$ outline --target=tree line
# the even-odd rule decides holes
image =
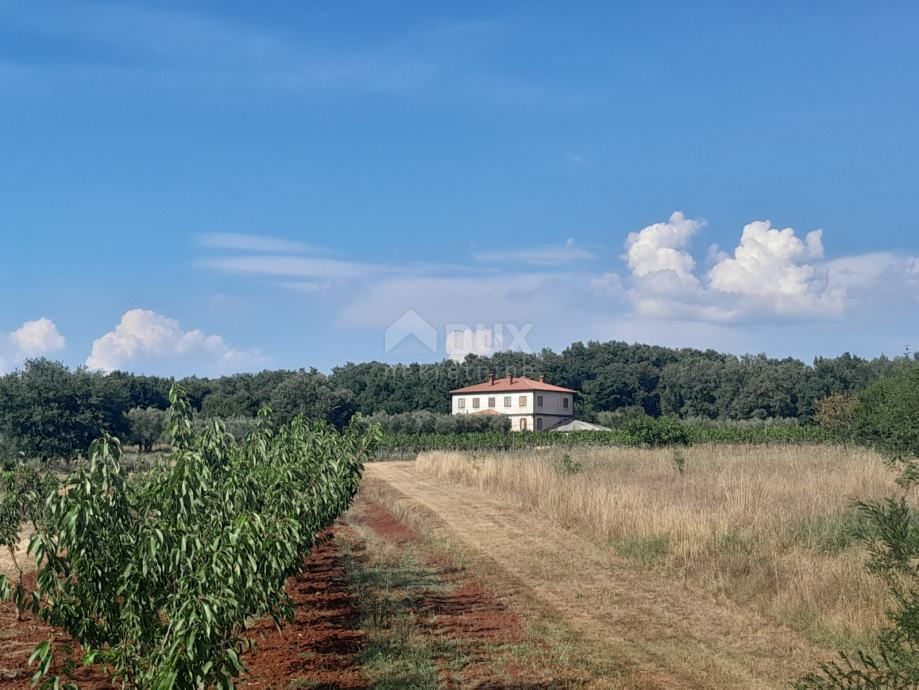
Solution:
[[[450,413],[449,390],[483,381],[489,373],[536,377],[543,373],[550,382],[577,390],[576,416],[615,426],[616,419],[646,416],[699,420],[787,420],[806,424],[814,421],[821,401],[833,395],[852,396],[917,359],[909,357],[867,359],[848,354],[815,360],[811,365],[792,358],[777,359],[761,355],[736,356],[711,350],[679,349],[611,341],[572,344],[562,352],[500,353],[487,357],[470,355],[463,362],[445,361],[427,364],[347,363],[326,374],[315,369],[273,370],[214,378],[189,377],[178,381],[188,393],[191,409],[199,420],[220,417],[240,436],[250,429],[259,408],[269,405],[278,419],[287,422],[302,413],[307,419],[322,419],[342,429],[354,414],[396,416],[423,411],[434,416],[413,419],[426,431],[452,433],[454,425],[443,418]],[[171,378],[116,372],[105,375],[40,359],[28,361],[21,369],[0,378],[0,456],[71,457],[82,452],[104,431],[149,449],[163,430],[156,411],[167,409]]]

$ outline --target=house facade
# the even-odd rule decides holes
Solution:
[[[571,421],[574,416],[574,390],[546,383],[542,375],[538,380],[510,375],[496,379],[492,374],[486,382],[452,390],[452,414],[500,414],[510,417],[512,431],[541,431]]]

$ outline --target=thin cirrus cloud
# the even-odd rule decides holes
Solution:
[[[227,256],[208,258],[198,261],[197,265],[203,268],[239,275],[332,280],[337,279],[355,279],[364,278],[371,274],[392,270],[392,268],[383,265],[345,261],[318,257],[279,255],[249,255],[245,256]]]
[[[248,252],[258,252],[272,254],[309,254],[322,253],[326,251],[317,246],[302,242],[263,235],[236,233],[204,233],[197,236],[197,242],[202,246],[210,248]]]
[[[595,259],[596,255],[576,245],[573,239],[568,239],[564,244],[555,246],[545,246],[510,250],[482,252],[475,254],[474,258],[481,262],[519,263],[537,266],[561,266],[587,260]]]
[[[272,277],[288,279],[275,283],[279,286],[298,291],[314,291],[322,288],[326,281],[358,279],[377,272],[388,270],[386,266],[328,258],[329,250],[303,242],[265,235],[233,233],[206,233],[197,236],[197,243],[204,248],[234,253],[230,255],[213,256],[201,259],[195,264],[201,268],[239,275]]]
[[[35,320],[27,321],[11,332],[0,336],[0,373],[6,373],[20,366],[29,358],[46,356],[63,350],[66,345],[66,340],[60,333],[55,323],[46,316]]]
[[[37,63],[28,66],[35,76],[63,76],[89,80],[95,78],[123,84],[139,83],[166,88],[199,87],[210,89],[256,88],[285,92],[345,87],[376,92],[417,88],[427,84],[437,71],[437,63],[425,57],[384,48],[335,53],[321,53],[305,49],[302,43],[292,41],[282,32],[232,21],[207,13],[159,8],[145,8],[114,4],[74,3],[53,13],[43,13],[40,20],[27,13],[10,17],[24,33],[31,33],[38,39],[53,36],[77,37],[80,43],[104,49],[109,61],[96,60],[88,67],[85,61],[73,60],[81,67],[73,68]]]
[[[134,308],[124,313],[116,327],[94,341],[86,365],[89,369],[105,372],[125,369],[139,371],[166,367],[171,370],[186,368],[189,372],[225,374],[254,369],[267,364],[268,360],[258,350],[240,350],[232,347],[219,335],[207,334],[198,329],[184,330],[176,320],[150,310]]]

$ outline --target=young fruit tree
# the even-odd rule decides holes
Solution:
[[[257,428],[240,443],[217,420],[195,433],[188,401],[180,387],[170,391],[171,410],[168,430],[173,452],[146,474],[128,476],[120,466],[121,446],[118,440],[106,435],[91,444],[88,462],[64,480],[60,489],[50,494],[30,547],[39,567],[33,608],[42,621],[66,631],[80,645],[83,665],[98,665],[125,688],[231,688],[244,669],[241,659],[248,623],[268,615],[279,625],[293,614],[284,586],[321,534],[349,505],[357,490],[364,461],[374,452],[380,430],[357,423],[339,432],[324,423],[309,424],[301,417],[275,428],[268,409],[261,410]],[[55,676],[55,645],[49,639],[32,654],[45,687],[60,687],[65,680]]]

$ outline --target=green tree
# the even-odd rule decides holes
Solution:
[[[43,359],[26,361],[22,371],[0,378],[0,434],[8,437],[20,452],[27,456],[44,459],[55,458],[72,458],[85,452],[92,440],[105,432],[123,434],[127,429],[123,397],[116,383],[99,374],[94,374],[81,369],[71,373],[64,365]]]
[[[357,410],[353,396],[349,390],[335,388],[329,378],[314,369],[309,371],[301,370],[278,385],[272,393],[270,403],[272,409],[280,421],[287,422],[300,415],[309,420],[324,420],[341,429],[346,425]]]
[[[128,442],[138,446],[138,450],[142,452],[151,452],[156,443],[162,440],[167,427],[168,415],[167,411],[151,407],[143,408],[137,407],[130,410],[127,414],[129,428],[127,436]]]

